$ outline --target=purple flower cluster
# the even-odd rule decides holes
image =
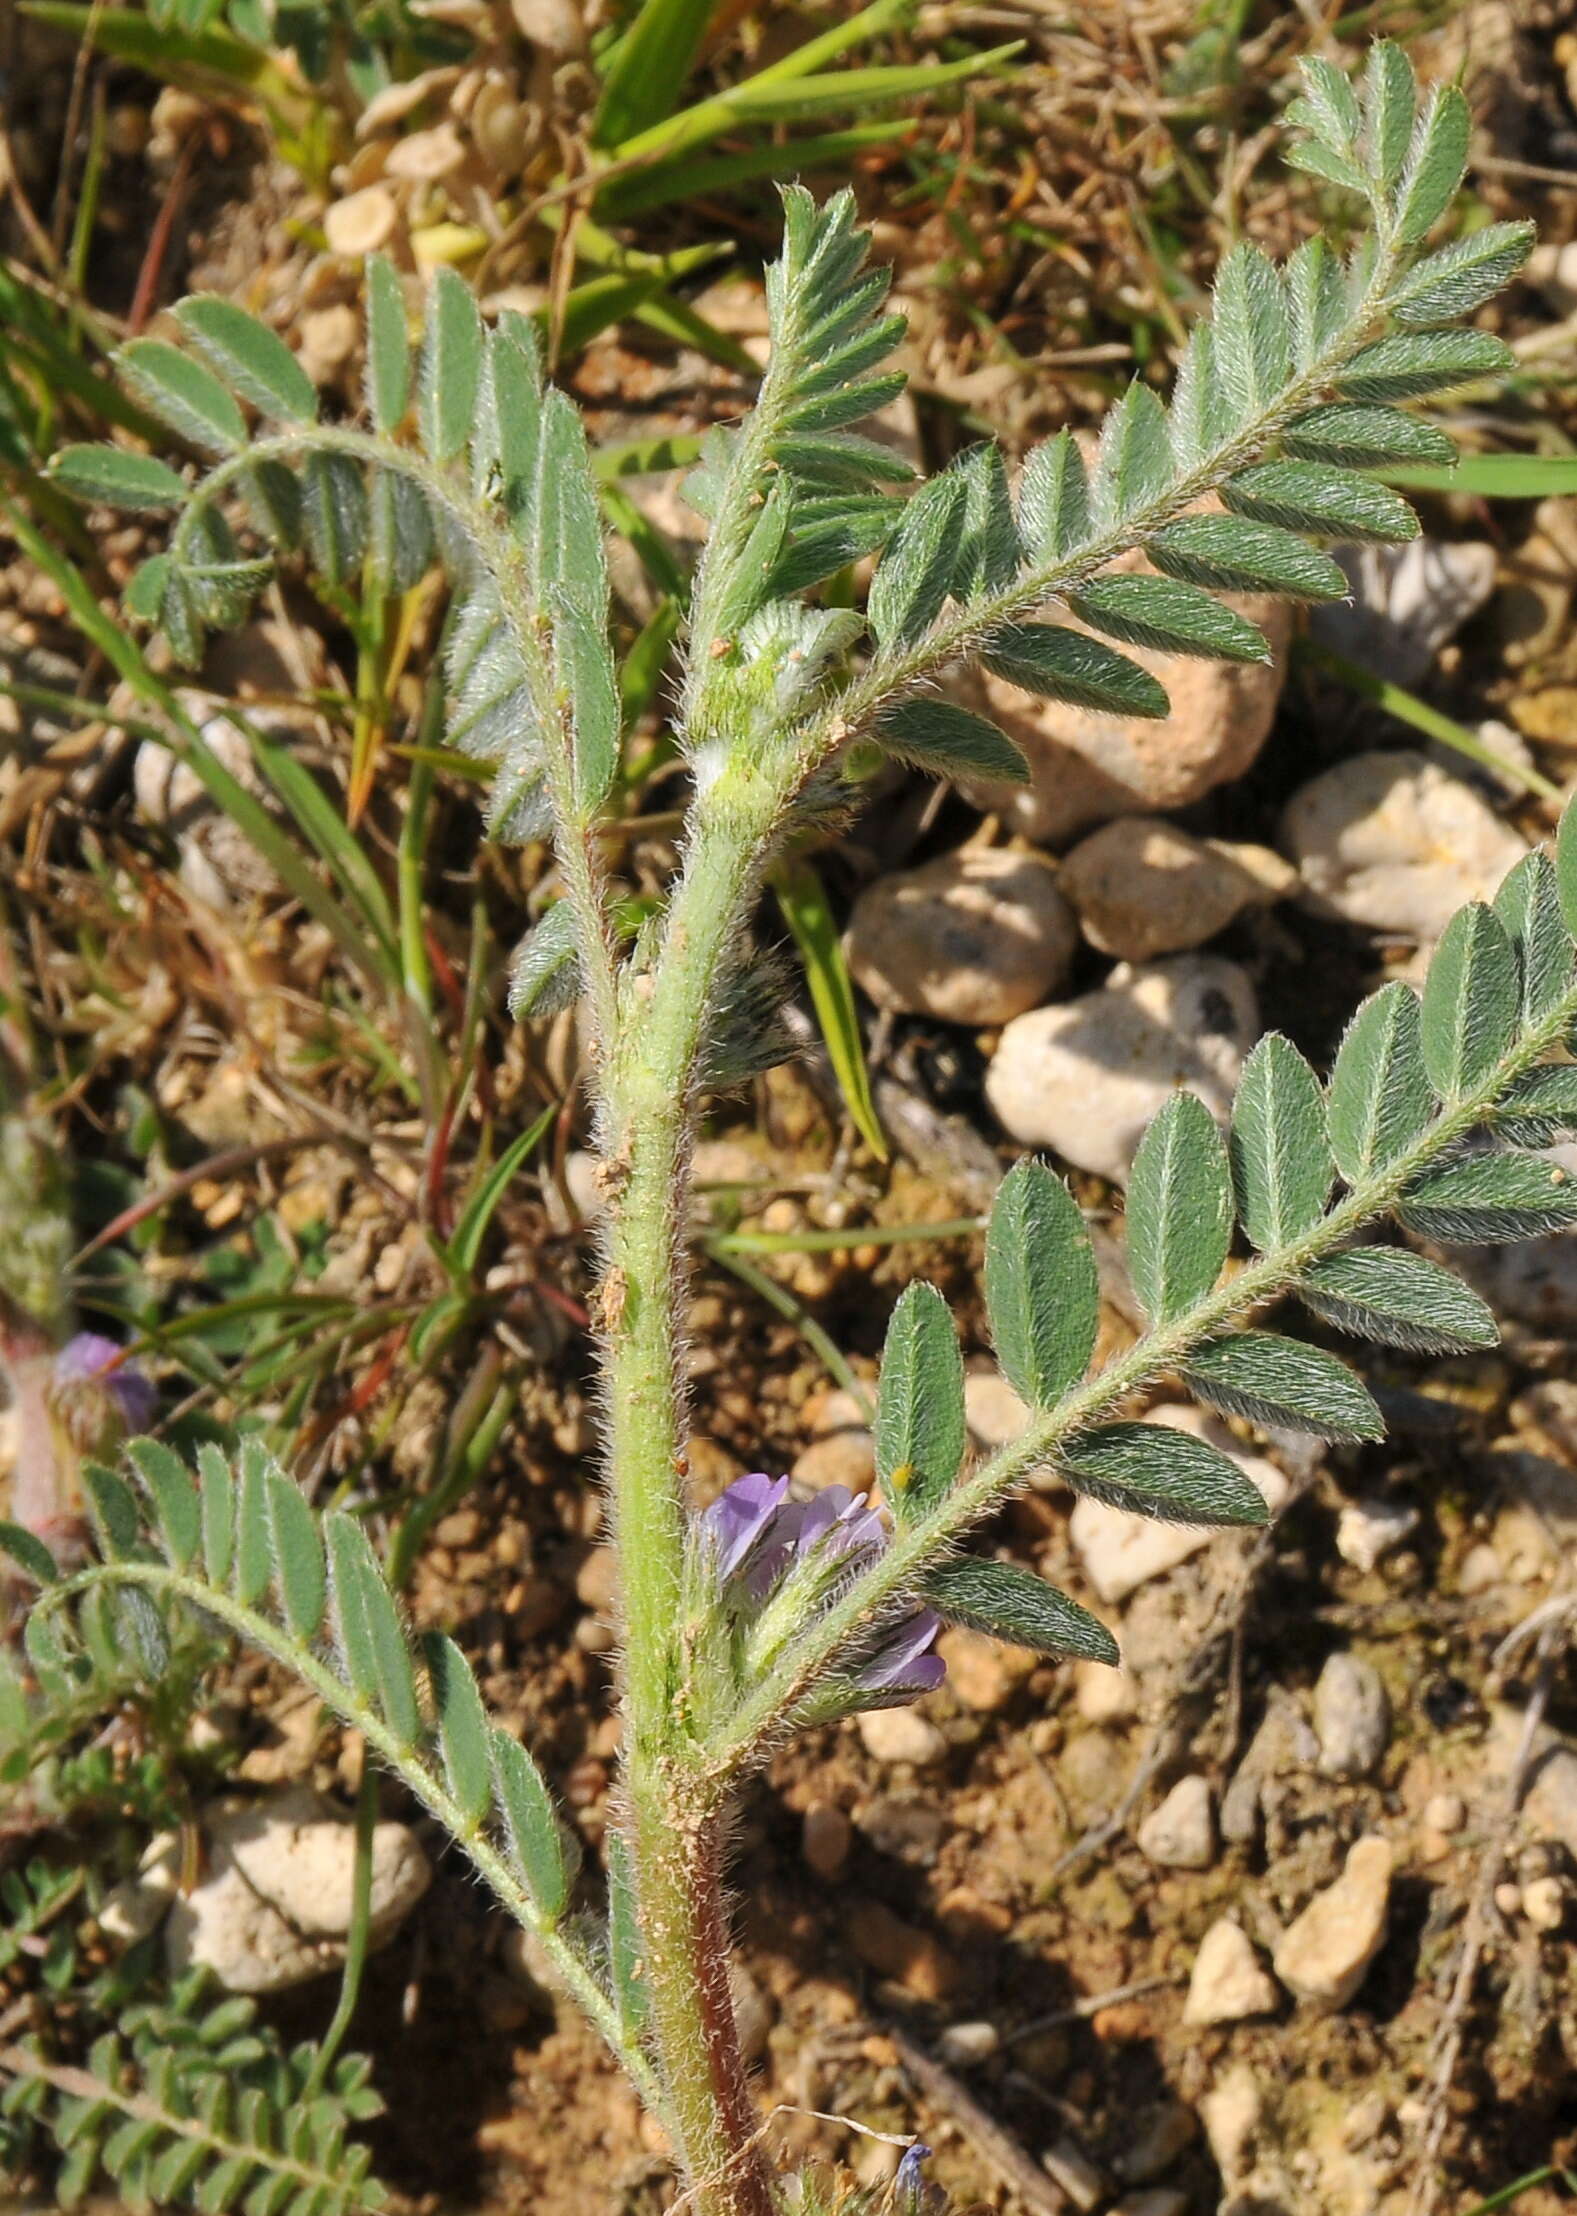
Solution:
[[[870,1565],[885,1551],[889,1537],[872,1502],[840,1485],[830,1485],[807,1502],[789,1498],[789,1480],[753,1472],[733,1482],[700,1519],[716,1580],[756,1611],[781,1591],[792,1576],[822,1594]],[[942,1623],[936,1612],[921,1608],[889,1630],[857,1670],[854,1681],[863,1706],[897,1705],[935,1689],[946,1676],[946,1663],[931,1650]]]
[[[111,1339],[93,1332],[78,1332],[56,1355],[53,1367],[54,1388],[71,1401],[94,1387],[107,1394],[120,1424],[129,1436],[145,1432],[153,1419],[158,1397],[154,1385],[136,1366],[123,1360],[124,1349]]]

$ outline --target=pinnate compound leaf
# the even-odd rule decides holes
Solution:
[[[287,1623],[299,1639],[307,1643],[315,1639],[322,1624],[327,1598],[326,1572],[322,1544],[313,1513],[292,1479],[276,1465],[269,1464],[264,1480],[276,1585]]]
[[[1181,1090],[1173,1094],[1149,1124],[1136,1152],[1128,1183],[1125,1221],[1129,1270],[1134,1289],[1153,1326],[1164,1325],[1191,1309],[1213,1289],[1224,1266],[1231,1240],[1233,1203],[1226,1148],[1214,1118],[1197,1095]]]
[[[375,430],[388,435],[400,427],[410,403],[411,366],[404,292],[398,275],[384,254],[370,255],[366,267],[366,350],[365,383],[367,405]]]
[[[1089,493],[1084,461],[1071,430],[1066,428],[1031,452],[1023,470],[1018,497],[1018,531],[1025,559],[1035,564],[1058,559],[1088,538],[1090,527]]]
[[[493,1777],[487,1716],[473,1671],[452,1639],[441,1633],[428,1634],[423,1644],[431,1676],[438,1731],[447,1782],[468,1833],[476,1832],[492,1807]]]
[[[549,1929],[561,1919],[567,1907],[574,1873],[565,1854],[565,1841],[547,1785],[529,1752],[508,1732],[495,1726],[490,1733],[493,1780],[511,1857],[541,1919]]]
[[[1233,1183],[1244,1228],[1253,1245],[1265,1253],[1296,1242],[1322,1218],[1336,1172],[1326,1129],[1325,1105],[1319,1082],[1306,1060],[1283,1034],[1271,1032],[1260,1041],[1247,1060],[1237,1090],[1231,1126],[1230,1151]]]
[[[1363,85],[1364,152],[1377,179],[1388,188],[1394,185],[1401,174],[1414,128],[1417,104],[1417,87],[1412,68],[1403,49],[1392,40],[1379,40],[1372,45]]]
[[[1192,1391],[1215,1407],[1263,1425],[1308,1431],[1335,1440],[1375,1439],[1383,1436],[1384,1422],[1371,1396],[1349,1368],[1322,1350],[1277,1334],[1256,1330],[1231,1333],[1201,1346],[1191,1354],[1181,1373]]]
[[[1362,1004],[1349,1025],[1339,1049],[1328,1088],[1328,1126],[1332,1149],[1344,1180],[1355,1187],[1391,1164],[1421,1136],[1435,1112],[1435,1102],[1423,1056],[1419,1001],[1412,989],[1399,981],[1388,984]]]
[[[1289,308],[1282,275],[1258,247],[1244,242],[1230,252],[1217,279],[1212,304],[1217,369],[1240,420],[1245,422],[1271,405],[1286,386],[1291,370],[1292,350]]]
[[[1501,1243],[1556,1232],[1577,1224],[1577,1182],[1558,1164],[1546,1157],[1514,1152],[1481,1152],[1465,1156],[1412,1182],[1398,1205],[1398,1217],[1411,1232],[1447,1243]]]
[[[936,1289],[919,1281],[907,1287],[894,1308],[883,1349],[874,1437],[877,1475],[894,1517],[910,1523],[921,1519],[943,1500],[962,1463],[967,1442],[962,1360],[949,1308]]]
[[[1059,1656],[1075,1656],[1114,1665],[1120,1660],[1117,1644],[1106,1627],[1090,1613],[1036,1574],[1002,1563],[966,1558],[943,1564],[925,1574],[919,1596],[947,1620],[1032,1651]]]
[[[1471,114],[1463,93],[1455,86],[1434,86],[1413,135],[1396,193],[1396,222],[1398,238],[1406,245],[1420,241],[1446,211],[1457,193],[1465,170],[1471,131]]]
[[[1515,357],[1503,342],[1489,333],[1471,329],[1401,333],[1380,339],[1359,352],[1337,372],[1334,381],[1339,391],[1354,401],[1388,402],[1450,391],[1461,386],[1504,375],[1515,366]]]
[[[222,1451],[213,1442],[204,1442],[198,1449],[197,1460],[202,1528],[203,1567],[210,1584],[221,1589],[227,1586],[233,1561],[236,1508],[236,1488],[232,1471]]]
[[[109,444],[66,444],[52,459],[49,476],[76,500],[142,512],[154,512],[181,506],[188,497],[189,487],[175,471],[156,458]]]
[[[1534,224],[1526,222],[1495,223],[1456,241],[1414,266],[1387,302],[1396,321],[1408,327],[1427,327],[1464,317],[1508,285],[1526,260],[1536,237]]]
[[[1083,1216],[1064,1183],[1042,1163],[1026,1157],[1014,1166],[999,1189],[987,1232],[983,1281],[993,1340],[1003,1372],[1021,1398],[1032,1408],[1050,1408],[1083,1376],[1094,1349],[1099,1319],[1099,1293],[1093,1249]]]
[[[944,700],[920,696],[883,711],[873,728],[875,740],[895,755],[921,769],[944,778],[974,777],[1016,783],[1029,782],[1029,764],[1019,748],[991,722]]]
[[[141,1536],[141,1521],[135,1495],[117,1474],[94,1462],[83,1464],[82,1486],[101,1552],[108,1559],[124,1559],[137,1551]]]
[[[1031,693],[1108,713],[1159,718],[1170,712],[1165,687],[1149,672],[1098,640],[1063,626],[1013,622],[993,631],[981,659],[989,671]]]
[[[26,1576],[42,1588],[55,1583],[60,1575],[59,1569],[47,1546],[32,1532],[10,1520],[2,1520],[0,1524],[0,1551]]]
[[[1299,1297],[1316,1315],[1349,1334],[1385,1345],[1422,1353],[1452,1353],[1492,1347],[1499,1338],[1494,1316],[1482,1300],[1449,1271],[1407,1250],[1385,1246],[1364,1246],[1342,1252],[1315,1263],[1297,1285]]]
[[[1507,1053],[1516,1035],[1520,994],[1515,960],[1509,940],[1491,908],[1476,901],[1458,910],[1447,925],[1429,967],[1423,991],[1421,1041],[1426,1070],[1437,1093],[1449,1103],[1476,1091]]]
[[[236,453],[247,441],[247,425],[237,402],[213,374],[178,348],[158,339],[136,339],[120,349],[115,360],[124,380],[140,400],[181,438],[204,453],[221,456]]]
[[[1150,561],[1168,576],[1220,591],[1255,592],[1314,602],[1344,598],[1351,588],[1341,568],[1327,555],[1290,532],[1233,515],[1203,514],[1182,518],[1146,542],[1145,551]]]
[[[276,333],[232,301],[213,295],[196,295],[183,300],[174,310],[174,317],[225,383],[271,421],[306,424],[317,420],[317,388],[293,351]]]
[[[1153,389],[1136,380],[1108,415],[1101,431],[1091,500],[1097,524],[1107,528],[1165,493],[1176,471],[1164,406]]]
[[[931,627],[948,596],[960,555],[960,530],[966,490],[963,478],[956,469],[930,480],[908,504],[872,581],[867,606],[869,622],[878,640],[887,648],[914,642]]]
[[[434,461],[447,462],[463,451],[472,432],[480,380],[484,338],[480,315],[469,287],[453,269],[441,265],[435,276],[429,296],[417,378],[417,407],[423,447]]]
[[[1372,468],[1396,463],[1452,466],[1457,458],[1453,443],[1433,426],[1397,409],[1355,402],[1338,402],[1316,409],[1292,422],[1283,434],[1282,443],[1287,453],[1298,458],[1358,468]]]
[[[519,944],[511,968],[508,991],[509,1013],[517,1020],[537,1019],[556,1014],[574,1003],[581,987],[581,967],[574,909],[568,900],[557,900]]]
[[[1070,1440],[1058,1463],[1073,1488],[1111,1506],[1155,1520],[1204,1525],[1261,1525],[1269,1519],[1264,1497],[1233,1460],[1194,1434],[1162,1423],[1124,1422],[1101,1427]]]
[[[182,1461],[166,1446],[147,1438],[131,1441],[126,1454],[148,1494],[167,1558],[176,1568],[187,1569],[196,1558],[202,1541],[202,1515],[199,1493]]]
[[[1499,1098],[1489,1120],[1497,1135],[1519,1146],[1547,1147],[1577,1131],[1577,1063],[1540,1065],[1520,1076]]]
[[[1256,626],[1195,586],[1167,577],[1115,574],[1097,577],[1068,595],[1068,605],[1081,620],[1126,643],[1170,653],[1268,663],[1272,657],[1267,641]]]
[[[1573,949],[1562,914],[1555,866],[1545,851],[1536,847],[1507,874],[1493,900],[1493,908],[1514,949],[1519,973],[1522,1021],[1531,1028],[1551,1013],[1573,985]]]
[[[1418,517],[1401,497],[1384,485],[1323,464],[1288,460],[1257,465],[1228,480],[1220,489],[1224,502],[1233,512],[1314,537],[1382,542],[1404,542],[1419,536]]]

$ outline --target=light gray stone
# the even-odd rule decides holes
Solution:
[[[1184,2022],[1197,2028],[1238,2021],[1275,2011],[1281,1996],[1240,1924],[1225,1916],[1211,1925],[1203,1937],[1193,1966],[1184,2013]]]
[[[1050,1148],[1077,1167],[1123,1184],[1145,1126],[1180,1086],[1195,1090],[1216,1115],[1225,1117],[1247,1054],[1258,1035],[1259,1017],[1254,992],[1242,968],[1219,957],[1192,954],[1144,965],[1118,965],[1105,987],[1059,1006],[1039,1008],[1007,1024],[987,1073],[985,1090],[992,1109],[1011,1136],[1026,1146]]]
[[[1324,1775],[1341,1780],[1366,1777],[1378,1766],[1388,1744],[1390,1727],[1389,1706],[1383,1682],[1372,1664],[1352,1654],[1334,1653],[1326,1660],[1314,1691],[1314,1724],[1319,1743],[1319,1768]]]
[[[1198,1870],[1209,1868],[1216,1857],[1216,1840],[1211,1788],[1205,1777],[1195,1774],[1180,1779],[1161,1802],[1140,1824],[1136,1840],[1142,1852],[1157,1866]]]
[[[1297,1999],[1321,2009],[1338,2010],[1353,2000],[1385,1940],[1393,1857],[1388,1839],[1373,1833],[1359,1839],[1350,1849],[1340,1878],[1315,1896],[1282,1936],[1273,1958],[1277,1978]]]
[[[1282,846],[1299,867],[1307,899],[1318,911],[1379,931],[1433,944],[1456,909],[1468,900],[1491,898],[1506,874],[1527,851],[1526,843],[1465,783],[1413,749],[1396,749],[1353,755],[1299,789],[1287,804],[1281,823]]]
[[[911,1707],[896,1707],[865,1712],[857,1718],[858,1732],[871,1758],[885,1764],[907,1763],[924,1769],[944,1759],[949,1744],[938,1727]]]
[[[1098,829],[1069,851],[1059,877],[1060,888],[1076,910],[1085,937],[1099,950],[1134,962],[1200,947],[1247,908],[1272,902],[1298,884],[1297,873],[1269,850],[1203,840],[1158,817],[1123,817]]]
[[[938,2040],[938,2050],[943,2061],[953,2068],[971,2067],[988,2060],[998,2052],[1001,2042],[996,2026],[989,2021],[978,2020],[953,2023],[944,2028]]]
[[[1077,928],[1049,864],[1039,856],[1009,849],[967,847],[914,868],[886,876],[859,894],[844,943],[851,975],[879,1008],[976,1026],[1003,1024],[1053,997],[1065,984],[1077,945]]]
[[[1412,687],[1430,671],[1440,650],[1493,593],[1499,565],[1497,549],[1481,541],[1449,542],[1420,538],[1400,546],[1342,546],[1333,550],[1352,587],[1351,598],[1312,610],[1309,629],[1321,643],[1404,687]]]
[[[1419,1523],[1419,1510],[1407,1504],[1375,1498],[1366,1498],[1345,1503],[1339,1514],[1336,1537],[1337,1550],[1342,1559],[1363,1572],[1372,1571],[1386,1554],[1392,1551],[1409,1537]]]

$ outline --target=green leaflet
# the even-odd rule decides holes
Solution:
[[[1229,439],[1236,427],[1232,404],[1217,369],[1214,332],[1207,322],[1195,326],[1180,363],[1170,420],[1171,441],[1178,465],[1185,468],[1195,466]]]
[[[1059,625],[1014,623],[994,631],[981,657],[986,669],[1029,692],[1109,713],[1162,718],[1170,711],[1165,689],[1150,673],[1096,639]]]
[[[127,1456],[150,1497],[165,1553],[175,1567],[186,1570],[195,1560],[202,1542],[202,1510],[198,1491],[183,1463],[169,1448],[151,1439],[135,1439],[128,1445]]]
[[[1407,985],[1394,981],[1366,1000],[1354,1016],[1342,1040],[1328,1087],[1328,1125],[1333,1154],[1348,1185],[1359,1185],[1400,1156],[1421,1135],[1434,1114],[1435,1103],[1422,1053],[1420,1008],[1416,994]]]
[[[198,1448],[199,1497],[202,1528],[202,1549],[205,1572],[210,1583],[221,1590],[227,1586],[233,1557],[235,1512],[235,1486],[229,1464],[218,1446],[206,1441]]]
[[[1260,1424],[1309,1431],[1338,1441],[1383,1437],[1384,1423],[1369,1393],[1347,1367],[1322,1350],[1266,1331],[1236,1331],[1193,1350],[1181,1372],[1191,1390],[1214,1406]]]
[[[1245,422],[1265,411],[1287,385],[1292,365],[1292,339],[1288,301],[1281,273],[1256,246],[1245,242],[1229,253],[1217,279],[1212,301],[1215,359],[1219,375],[1239,419]]]
[[[1269,1519],[1264,1498],[1235,1462],[1192,1433],[1158,1423],[1124,1422],[1104,1426],[1073,1438],[1062,1452],[1058,1463],[1072,1488],[1123,1510],[1156,1520],[1206,1525],[1263,1524]]]
[[[1083,459],[1071,430],[1066,428],[1033,450],[1026,461],[1019,488],[1017,522],[1024,559],[1040,565],[1058,559],[1087,538],[1090,530],[1089,492]]]
[[[609,1896],[608,1925],[609,1963],[613,1993],[626,2037],[639,2039],[650,2013],[650,1988],[643,1969],[643,1948],[629,1847],[621,1828],[610,1829],[606,1844]]]
[[[1543,1064],[1525,1073],[1501,1096],[1490,1118],[1491,1129],[1499,1136],[1519,1146],[1550,1147],[1577,1130],[1577,1063]]]
[[[294,1481],[271,1460],[262,1476],[275,1583],[285,1618],[294,1635],[305,1644],[314,1641],[322,1624],[327,1599],[327,1582],[323,1550],[316,1520]]]
[[[1304,370],[1321,357],[1346,326],[1348,310],[1343,268],[1338,257],[1325,239],[1316,236],[1297,249],[1287,265],[1287,284],[1293,353],[1297,367]]]
[[[430,1670],[440,1743],[449,1790],[459,1809],[466,1834],[475,1835],[492,1807],[493,1781],[488,1719],[472,1669],[451,1638],[434,1632],[424,1639],[424,1649]]]
[[[1283,434],[1282,445],[1294,457],[1359,468],[1379,467],[1389,463],[1451,465],[1457,454],[1450,440],[1433,426],[1397,409],[1352,402],[1329,404],[1295,420]]]
[[[1001,590],[1013,582],[1019,570],[1018,536],[1001,447],[993,441],[968,448],[956,466],[965,489],[961,518],[962,537],[953,574],[952,593],[961,604]]]
[[[1226,1148],[1214,1119],[1198,1096],[1179,1089],[1150,1122],[1136,1152],[1127,1187],[1125,1224],[1129,1272],[1138,1298],[1153,1326],[1163,1325],[1186,1313],[1213,1289],[1224,1266],[1231,1239],[1233,1203]]]
[[[920,696],[882,711],[872,731],[877,742],[902,759],[927,772],[945,778],[976,777],[1022,784],[1030,779],[1029,765],[1018,747],[993,724],[945,700]]]
[[[235,1598],[245,1606],[255,1607],[263,1600],[275,1572],[267,1493],[271,1460],[259,1440],[248,1436],[241,1445],[236,1498],[236,1541],[231,1583]]]
[[[282,423],[312,423],[317,417],[317,393],[311,379],[290,347],[272,330],[231,301],[211,294],[185,298],[173,311],[175,318],[227,386],[257,408],[265,418]]]
[[[875,574],[866,607],[871,628],[882,645],[889,648],[913,643],[931,627],[949,594],[960,557],[960,528],[966,489],[961,473],[953,469],[924,485],[908,504]]]
[[[1091,499],[1095,520],[1103,530],[1164,494],[1172,480],[1175,468],[1165,409],[1154,389],[1136,380],[1107,416],[1100,436]]]
[[[497,1804],[502,1816],[511,1857],[544,1925],[550,1928],[560,1920],[568,1905],[574,1874],[565,1852],[565,1840],[545,1781],[527,1750],[510,1733],[494,1726],[489,1739]]]
[[[1380,339],[1356,354],[1337,374],[1334,383],[1345,396],[1358,401],[1387,402],[1438,393],[1506,374],[1515,366],[1515,357],[1502,341],[1480,330],[1403,333]]]
[[[1383,186],[1393,187],[1401,173],[1414,127],[1417,102],[1416,80],[1404,50],[1392,40],[1378,40],[1371,48],[1363,86],[1364,152],[1374,174]]]
[[[883,1492],[895,1517],[909,1524],[922,1519],[944,1499],[963,1461],[967,1440],[963,1393],[963,1365],[951,1314],[940,1294],[928,1284],[908,1285],[894,1309],[883,1350],[874,1433],[876,1469]]]
[[[314,566],[329,584],[345,583],[356,571],[366,544],[368,515],[366,494],[361,468],[349,456],[335,452],[310,452],[302,470],[304,532]]]
[[[1450,1104],[1477,1090],[1508,1051],[1516,1034],[1520,995],[1515,960],[1507,936],[1490,908],[1479,902],[1460,908],[1447,924],[1429,968],[1422,996],[1421,1044],[1425,1066],[1436,1092]]]
[[[10,1520],[0,1520],[0,1551],[27,1577],[41,1588],[54,1584],[59,1575],[59,1570],[47,1546],[31,1532]]]
[[[417,374],[417,410],[423,447],[432,460],[445,463],[463,452],[472,432],[480,381],[484,340],[480,316],[469,286],[453,269],[440,265],[430,290]]]
[[[1423,327],[1452,321],[1467,315],[1505,287],[1524,264],[1536,238],[1535,226],[1527,221],[1491,224],[1462,238],[1415,265],[1392,294],[1388,304],[1395,321],[1410,327]]]
[[[1300,1281],[1297,1295],[1317,1316],[1353,1335],[1418,1353],[1451,1353],[1491,1347],[1498,1341],[1495,1319],[1483,1301],[1453,1274],[1422,1257],[1395,1247],[1367,1246],[1350,1249],[1315,1263]]]
[[[149,513],[179,506],[187,500],[189,489],[183,479],[165,464],[150,456],[105,444],[68,444],[58,451],[50,464],[49,477],[77,500]]]
[[[1406,1227],[1424,1237],[1457,1243],[1498,1243],[1547,1234],[1577,1224],[1577,1185],[1559,1165],[1539,1156],[1509,1152],[1475,1153],[1421,1176],[1409,1186],[1396,1213]]]
[[[247,425],[238,404],[216,377],[188,355],[165,341],[143,338],[122,347],[114,358],[124,381],[148,408],[189,444],[210,455],[225,456],[238,451],[247,441]]]
[[[1448,208],[1460,185],[1466,164],[1472,119],[1465,97],[1456,86],[1437,86],[1432,88],[1410,146],[1395,195],[1397,234],[1405,244],[1421,240]]]
[[[1336,1172],[1326,1131],[1325,1105],[1317,1078],[1305,1059],[1281,1033],[1272,1032],[1260,1041],[1246,1062],[1234,1102],[1230,1142],[1232,1177],[1244,1229],[1255,1248],[1267,1253],[1295,1243],[1322,1218]]]
[[[367,407],[376,431],[387,434],[395,432],[403,420],[410,402],[411,367],[404,293],[398,276],[388,258],[380,253],[369,257],[366,266],[366,339],[365,392]]]
[[[1103,1624],[1063,1593],[1034,1574],[1003,1563],[966,1558],[941,1565],[927,1574],[920,1588],[921,1597],[947,1619],[1006,1642],[1051,1655],[1081,1657],[1115,1665],[1120,1659],[1116,1642]]]
[[[508,1008],[515,1020],[541,1019],[572,1005],[580,990],[581,974],[573,904],[562,899],[554,903],[521,942],[512,961],[508,990]]]
[[[400,1748],[414,1749],[421,1736],[421,1719],[411,1658],[396,1606],[360,1522],[340,1511],[331,1511],[323,1520],[330,1567],[334,1622],[337,1640],[349,1684],[369,1708],[382,1714]]]
[[[1535,848],[1508,873],[1491,904],[1512,945],[1517,961],[1523,1024],[1531,1026],[1553,1011],[1572,983],[1573,951],[1562,913],[1555,867],[1546,851]]]
[[[1384,485],[1322,464],[1299,461],[1280,461],[1258,465],[1228,480],[1220,489],[1224,502],[1233,512],[1311,536],[1386,542],[1403,542],[1419,536],[1419,522],[1406,502]]]
[[[564,586],[553,585],[545,596],[553,617],[552,636],[561,712],[567,717],[571,731],[576,802],[581,823],[593,822],[617,774],[623,723],[616,674],[601,609],[592,607]]]
[[[1555,857],[1555,877],[1560,908],[1569,934],[1577,940],[1577,812],[1568,806],[1562,815],[1557,834]]]
[[[1145,551],[1151,562],[1168,576],[1221,591],[1268,593],[1299,600],[1322,601],[1345,597],[1351,587],[1339,566],[1327,555],[1290,532],[1233,515],[1203,514],[1182,518],[1146,542]]]
[[[1070,608],[1082,620],[1123,642],[1165,652],[1268,663],[1272,657],[1267,641],[1256,626],[1198,588],[1169,577],[1113,574],[1094,578],[1067,596]]]
[[[1303,106],[1307,126],[1338,151],[1353,154],[1363,125],[1359,103],[1346,73],[1335,64],[1321,57],[1301,56],[1298,67],[1304,84]]]
[[[434,558],[435,544],[431,515],[423,489],[399,469],[374,469],[370,483],[367,556],[369,568],[387,593],[397,595],[412,589],[426,573]]]
[[[1094,1349],[1099,1319],[1099,1292],[1092,1246],[1081,1212],[1063,1182],[1043,1164],[1028,1157],[1016,1164],[1002,1183],[992,1211],[986,1239],[984,1287],[993,1340],[1004,1375],[1030,1408],[1051,1408],[1084,1375]]]

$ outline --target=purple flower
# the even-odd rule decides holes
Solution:
[[[840,1485],[829,1486],[806,1502],[789,1498],[789,1481],[753,1472],[733,1482],[699,1520],[711,1577],[749,1622],[759,1644],[773,1644],[796,1630],[854,1576],[874,1565],[889,1542],[883,1521],[869,1499]],[[929,1609],[917,1611],[887,1631],[854,1673],[854,1707],[895,1706],[936,1688],[946,1676],[945,1662],[931,1651],[942,1620]],[[782,1593],[790,1597],[786,1623],[776,1626],[763,1612]]]
[[[72,1398],[83,1388],[97,1386],[107,1393],[123,1428],[129,1435],[145,1431],[151,1423],[157,1403],[156,1388],[138,1367],[123,1360],[124,1350],[116,1342],[96,1332],[79,1332],[57,1353],[54,1364],[54,1384]]]
[[[915,2139],[904,2152],[893,2182],[893,2204],[902,2216],[917,2216],[928,2196],[927,2186],[922,2174],[922,2167],[933,2151],[921,2141]]]

